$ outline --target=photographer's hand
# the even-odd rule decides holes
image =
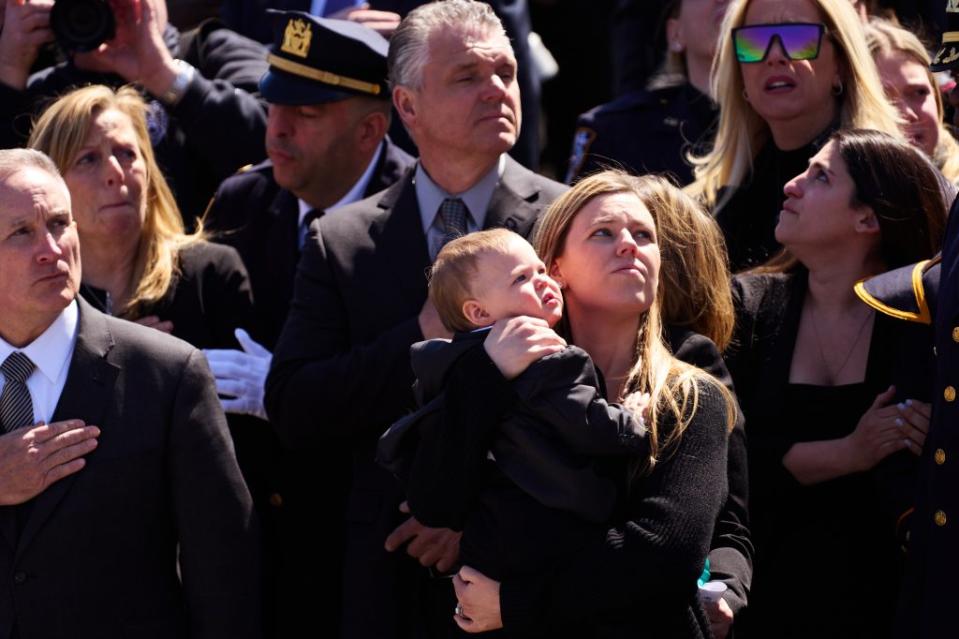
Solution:
[[[76,54],[73,61],[80,68],[93,71],[116,73],[129,82],[138,84],[155,96],[161,96],[173,84],[177,71],[174,60],[163,39],[163,34],[166,24],[165,9],[158,0],[133,0],[122,12],[114,8],[117,25],[117,35],[113,40],[100,46],[96,51]]]
[[[36,61],[41,45],[53,41],[54,37],[50,24],[50,14],[54,0],[6,0],[1,24],[0,39],[0,82],[19,90],[25,89],[32,65]]]

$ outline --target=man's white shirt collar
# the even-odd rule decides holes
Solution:
[[[55,384],[60,377],[64,367],[67,366],[72,354],[77,336],[78,322],[78,306],[75,299],[65,308],[42,334],[24,348],[16,348],[0,337],[0,364],[13,352],[19,351],[27,355],[50,384]]]

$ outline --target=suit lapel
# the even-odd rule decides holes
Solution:
[[[371,236],[375,244],[383,250],[388,266],[394,277],[398,279],[401,288],[400,297],[421,304],[425,298],[427,285],[426,272],[430,265],[429,253],[422,225],[416,193],[412,178],[414,172],[410,170],[402,179],[385,191],[377,205],[383,209],[383,213],[371,228]]]
[[[106,407],[113,396],[114,386],[119,369],[107,361],[106,356],[113,345],[113,340],[103,315],[79,298],[79,323],[77,340],[69,367],[67,379],[52,419],[53,422],[76,418],[83,419],[87,424],[100,426],[102,438],[110,436],[103,421]],[[23,550],[72,486],[78,475],[73,474],[53,484],[36,498],[19,540],[18,553]]]
[[[484,228],[504,227],[525,237],[529,237],[538,215],[542,207],[537,205],[539,198],[540,190],[534,179],[532,173],[507,156],[503,175],[492,196],[486,215]]]
[[[290,192],[284,189],[280,189],[271,204],[270,211],[274,217],[274,221],[269,230],[269,236],[265,244],[269,251],[263,255],[264,265],[270,274],[270,280],[282,291],[282,295],[278,296],[278,301],[288,306],[292,293],[292,286],[300,254],[299,237],[299,210],[296,197]]]

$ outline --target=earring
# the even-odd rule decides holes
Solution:
[[[842,95],[844,91],[844,87],[842,82],[840,78],[838,86],[832,86],[832,92],[834,96],[838,97]]]
[[[683,50],[683,46],[680,42],[676,41],[672,41],[670,44],[670,51],[677,53],[681,53]]]

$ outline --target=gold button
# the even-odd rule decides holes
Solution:
[[[959,326],[957,326],[952,329],[952,338],[955,342],[959,342]]]
[[[272,493],[269,498],[269,503],[273,506],[278,508],[282,506],[283,502],[282,496],[278,493]]]
[[[944,397],[947,402],[951,402],[955,400],[956,396],[956,389],[950,385],[945,388],[943,393]]]
[[[946,452],[940,448],[935,450],[934,458],[937,465],[941,465],[945,463],[946,459]]]
[[[941,510],[937,510],[934,515],[934,520],[937,526],[941,527],[946,525],[947,521],[947,517],[945,512]]]

